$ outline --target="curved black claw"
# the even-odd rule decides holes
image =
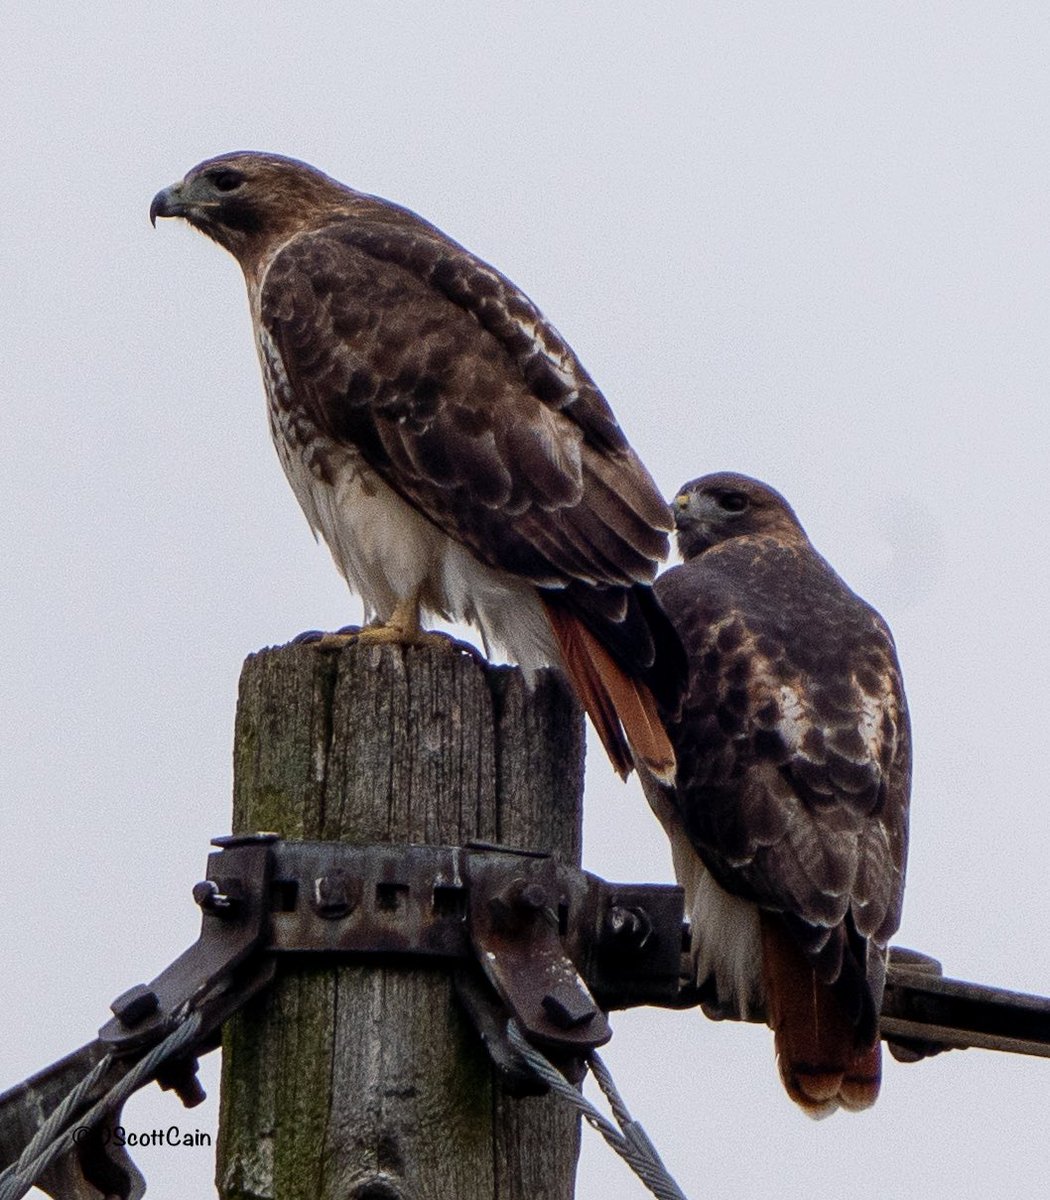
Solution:
[[[308,630],[300,633],[291,640],[291,645],[302,645],[311,644],[320,641],[325,635],[324,631],[316,630]]]

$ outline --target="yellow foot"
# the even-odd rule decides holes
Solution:
[[[359,628],[349,628],[332,633],[324,633],[316,643],[321,649],[337,649],[350,643],[373,645],[384,645],[395,644],[447,649],[456,644],[452,638],[443,633],[422,631],[417,628],[407,628],[393,623]]]
[[[390,644],[398,644],[436,648],[447,648],[453,641],[447,634],[406,627],[391,623],[386,625],[371,626],[362,629],[355,637],[358,642],[375,645]]]

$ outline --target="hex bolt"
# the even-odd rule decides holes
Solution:
[[[337,870],[315,879],[313,886],[313,905],[318,915],[325,919],[334,920],[347,916],[357,907],[361,893],[360,883],[344,871]]]
[[[154,1014],[160,1007],[159,996],[143,983],[132,987],[116,998],[110,1005],[110,1009],[121,1024],[130,1029],[142,1022],[145,1018]]]
[[[509,930],[523,925],[523,918],[528,919],[549,906],[549,899],[546,889],[539,883],[529,881],[521,877],[516,877],[506,886],[502,892],[490,898],[487,905],[496,923]]]
[[[608,911],[605,922],[605,932],[618,949],[636,953],[644,949],[652,937],[653,931],[652,921],[645,909],[638,906],[613,905]]]
[[[575,989],[562,989],[561,994],[551,992],[544,995],[541,1004],[549,1020],[563,1031],[581,1027],[589,1023],[597,1014],[598,1010],[584,993]]]
[[[192,890],[193,899],[203,911],[219,916],[229,915],[237,903],[233,897],[223,892],[217,882],[209,879],[196,883]]]
[[[204,1102],[207,1098],[207,1094],[195,1072],[177,1085],[172,1086],[175,1093],[185,1108],[193,1108]]]
[[[162,1089],[174,1091],[185,1108],[195,1107],[204,1101],[207,1097],[198,1077],[199,1062],[197,1058],[192,1057],[163,1064],[156,1077],[158,1083]]]
[[[537,912],[548,906],[548,896],[546,890],[541,884],[534,882],[522,883],[517,892],[517,902],[525,911]]]

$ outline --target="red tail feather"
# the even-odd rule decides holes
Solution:
[[[633,767],[632,755],[663,783],[673,783],[675,768],[674,752],[659,717],[655,700],[647,687],[624,672],[592,633],[575,617],[552,605],[544,605],[560,648],[565,669],[580,701],[589,715],[613,766],[625,778]]]
[[[761,920],[763,955],[763,972],[767,997],[767,1020],[772,1027],[781,1077],[789,1096],[811,1116],[821,1118],[841,1107],[854,1111],[872,1106],[878,1095],[881,1077],[881,1046],[877,1038],[874,1045],[857,1045],[856,1031],[831,988],[820,982],[799,948],[773,915],[763,913]]]

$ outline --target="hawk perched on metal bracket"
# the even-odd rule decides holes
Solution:
[[[418,216],[397,205],[350,189],[304,163],[271,154],[237,152],[206,161],[154,197],[150,217],[181,217],[232,253],[244,271],[277,453],[308,521],[377,625],[360,636],[380,640],[417,640],[423,612],[469,622],[527,669],[555,663],[566,671],[617,769],[626,775],[634,756],[659,778],[672,779],[675,760],[656,705],[672,710],[687,673],[683,652],[650,587],[673,525],[671,514],[597,388],[562,338],[511,282]]]
[[[813,1116],[872,1105],[880,1083],[879,1021],[888,941],[899,925],[905,870],[910,772],[910,722],[891,632],[878,613],[851,592],[811,544],[788,503],[770,487],[742,475],[721,472],[686,484],[673,502],[683,564],[657,580],[656,594],[682,638],[690,664],[690,683],[680,714],[667,713],[667,726],[677,759],[677,780],[671,788],[641,774],[647,795],[671,839],[676,874],[686,890],[697,984],[709,1016],[767,1020],[773,1029],[781,1076],[790,1096]]]

